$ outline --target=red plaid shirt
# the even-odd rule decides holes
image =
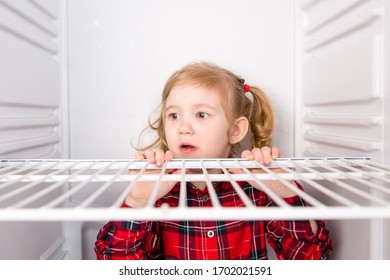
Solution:
[[[332,246],[328,232],[323,221],[317,221],[318,227],[317,234],[313,234],[309,221],[273,221],[112,221],[108,223],[99,231],[95,245],[95,251],[98,259],[232,259],[267,259],[266,239],[279,259],[329,259]],[[229,182],[215,182],[213,184],[222,206],[228,206],[242,207],[244,204]],[[207,188],[203,192],[195,187],[191,183],[187,183],[187,202],[189,207],[212,207]],[[274,206],[273,202],[269,199],[265,193],[254,188],[246,182],[238,182],[241,187],[252,201],[258,206]],[[168,194],[156,202],[157,208],[166,202],[172,207],[178,206],[180,184],[178,183]],[[300,198],[297,196],[284,199],[290,204],[296,206],[303,206],[307,204]]]

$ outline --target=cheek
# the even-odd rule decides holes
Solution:
[[[164,130],[165,135],[165,139],[169,147],[171,145],[175,138],[177,130],[174,126],[170,125],[166,125],[165,128],[165,132]]]
[[[171,127],[166,125],[164,128],[165,136],[167,140],[171,137],[172,133],[172,129]]]
[[[216,126],[212,129],[207,130],[207,133],[213,138],[217,141],[220,141],[221,144],[227,142],[229,142],[229,137],[228,126],[224,123],[222,123]]]

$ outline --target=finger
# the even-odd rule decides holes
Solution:
[[[261,150],[263,159],[263,163],[264,165],[268,165],[272,163],[272,149],[269,147],[262,147]]]
[[[279,148],[275,147],[272,147],[271,151],[271,155],[273,159],[274,159],[278,158],[280,153]]]
[[[246,159],[249,160],[255,160],[255,156],[254,155],[251,151],[247,150],[244,150],[241,155],[241,157]]]
[[[259,148],[254,148],[252,151],[255,157],[255,160],[260,163],[265,165],[269,165],[272,161],[271,152],[271,148],[267,147],[262,147],[261,149]]]
[[[139,160],[144,160],[145,158],[145,156],[143,152],[137,151],[133,157],[134,159]],[[130,168],[128,171],[129,174],[135,174],[139,172],[141,170],[139,169],[134,169]]]
[[[259,163],[263,163],[263,153],[262,149],[257,148],[253,148],[255,149],[252,149],[252,154],[253,152],[255,159],[253,159],[259,162]]]
[[[161,150],[157,150],[155,153],[156,165],[158,166],[162,166],[164,162],[165,158],[165,153]]]
[[[274,159],[279,158],[283,156],[280,149],[276,147],[272,147],[271,152],[273,160]]]
[[[145,157],[144,153],[140,152],[137,152],[134,157],[135,159],[140,160],[144,160],[145,158]]]
[[[148,151],[145,151],[145,156],[149,163],[151,164],[155,164],[156,162],[156,157],[155,152],[154,152],[150,150],[146,150]]]

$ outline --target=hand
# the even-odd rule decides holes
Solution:
[[[143,207],[146,205],[150,198],[156,183],[154,182],[138,182],[132,189],[126,197],[125,202],[128,206],[135,208]],[[154,164],[160,168],[165,162],[170,160],[173,158],[173,154],[169,151],[165,152],[161,151],[163,150],[153,151],[148,150],[143,153],[139,152],[136,153],[135,158],[139,160],[143,160],[146,159],[150,164]],[[161,181],[157,196],[157,200],[164,196],[174,187],[177,182],[171,181]],[[159,174],[162,170],[155,169],[151,169],[144,172],[146,174]],[[182,170],[166,170],[171,174],[179,174]],[[132,174],[136,174],[140,172],[140,170],[130,170],[129,173]]]
[[[278,158],[283,157],[279,148],[275,147],[269,148],[271,147],[264,147],[260,148],[255,148],[251,151],[247,150],[243,151],[241,155],[242,158],[246,158],[248,160],[254,160],[264,165],[268,165],[272,163],[272,160]]]
[[[261,148],[254,148],[252,151],[246,150],[242,152],[241,157],[250,160],[254,160],[260,163],[265,166],[272,164],[272,160],[283,156],[279,148],[275,147],[263,147]],[[295,196],[296,195],[293,191],[288,188],[281,182],[277,180],[263,180],[262,182],[273,191],[282,198],[287,197]],[[250,170],[253,174],[262,174],[266,173],[263,169],[259,168],[255,168]],[[233,173],[245,173],[242,169],[233,168],[228,170]],[[254,181],[249,181],[247,182],[257,189],[261,190],[261,186],[260,186]],[[271,170],[275,173],[286,173],[283,169],[278,168],[274,168]],[[296,184],[292,181],[288,181],[294,185]]]
[[[154,164],[159,167],[163,165],[165,161],[168,161],[172,159],[174,157],[173,156],[172,152],[168,151],[164,153],[164,151],[160,150],[155,151],[147,150],[143,153],[141,152],[137,152],[135,156],[136,159],[138,160],[142,160],[147,159],[149,164]]]
[[[247,150],[243,151],[241,157],[250,160],[255,160],[262,164],[266,166],[267,165],[271,164],[273,159],[279,158],[284,156],[278,148],[274,147],[264,147],[260,149],[256,148],[251,151]],[[263,183],[269,187],[272,191],[282,198],[296,196],[296,193],[289,189],[284,184],[277,180],[264,180]],[[313,220],[309,220],[311,227],[313,233],[316,234],[318,229],[317,223]],[[255,174],[267,173],[261,169],[251,169],[251,172]],[[285,173],[287,172],[280,168],[275,168],[271,170],[275,173]],[[261,190],[261,187],[254,181],[247,182],[257,189]],[[289,181],[292,185],[296,186],[295,181]],[[235,172],[236,173],[243,173],[242,169],[241,172]],[[233,173],[235,169],[234,168]]]

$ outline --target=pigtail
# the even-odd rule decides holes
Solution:
[[[250,145],[252,149],[256,147],[261,148],[265,146],[272,147],[272,135],[274,127],[275,119],[273,108],[269,98],[262,90],[256,87],[251,86],[249,89],[253,96],[253,102],[249,118],[250,126],[253,136]]]

